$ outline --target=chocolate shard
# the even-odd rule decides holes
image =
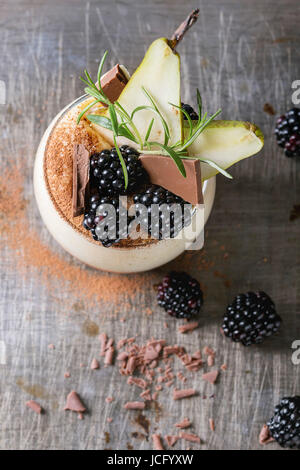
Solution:
[[[182,176],[174,162],[169,156],[146,154],[142,154],[140,157],[141,163],[149,175],[151,183],[161,186],[179,196],[186,201],[194,205],[203,203],[202,185],[201,176],[201,164],[199,159],[182,159],[186,172],[186,177]]]
[[[89,153],[85,147],[81,144],[74,145],[73,160],[73,195],[72,200],[73,212],[73,216],[75,217],[83,214],[88,196],[89,188],[89,166],[90,160]]]
[[[43,411],[43,409],[40,404],[33,400],[31,400],[26,402],[26,406],[28,407],[38,414],[41,414]]]
[[[65,406],[64,410],[68,410],[80,413],[84,413],[86,411],[86,407],[83,404],[79,396],[76,391],[72,391],[67,397],[67,402]]]
[[[115,102],[118,98],[125,87],[128,81],[127,77],[119,64],[116,64],[113,68],[103,75],[101,79],[101,86],[105,95],[106,95],[111,102]]]

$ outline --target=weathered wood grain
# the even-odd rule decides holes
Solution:
[[[135,421],[138,413],[121,410],[124,403],[137,397],[137,392],[120,378],[116,367],[91,371],[86,367],[99,352],[96,326],[88,328],[90,320],[115,339],[136,334],[141,342],[151,335],[157,338],[166,337],[170,342],[184,344],[190,352],[207,344],[218,350],[218,365],[227,362],[228,368],[214,389],[196,376],[189,381],[202,395],[216,395],[205,400],[199,396],[182,402],[173,402],[166,391],[159,398],[161,413],[149,409],[144,413],[151,422],[149,436],[155,430],[165,436],[180,418],[187,416],[193,420],[195,430],[203,440],[202,449],[257,449],[259,428],[270,417],[274,405],[282,395],[300,393],[300,367],[291,363],[291,343],[300,337],[299,317],[300,311],[300,256],[299,247],[300,219],[289,223],[289,212],[293,205],[300,202],[299,163],[284,158],[272,135],[275,118],[263,112],[264,103],[269,102],[279,114],[291,106],[291,82],[300,78],[299,2],[295,0],[212,1],[199,3],[201,10],[199,21],[179,47],[182,58],[184,101],[194,103],[196,86],[202,91],[205,106],[211,113],[221,105],[224,119],[254,120],[266,134],[266,146],[259,157],[247,160],[232,169],[233,182],[218,176],[215,206],[207,227],[205,257],[214,265],[203,269],[203,253],[181,258],[151,274],[140,274],[146,288],[132,298],[120,292],[119,304],[89,306],[79,288],[69,308],[70,296],[63,283],[58,283],[55,296],[31,266],[22,277],[12,265],[15,256],[8,247],[3,250],[0,266],[1,291],[0,304],[0,340],[5,342],[7,365],[0,365],[0,449],[126,449],[129,443],[136,449],[152,448],[151,438],[133,438],[133,432],[145,432]],[[1,169],[14,160],[22,162],[26,181],[25,190],[31,227],[39,231],[42,239],[50,248],[75,266],[80,265],[61,250],[43,227],[33,198],[32,173],[35,149],[44,130],[57,111],[83,92],[78,77],[86,67],[96,74],[98,60],[106,48],[110,51],[109,64],[124,63],[131,72],[138,64],[148,44],[156,37],[170,33],[195,5],[192,1],[89,1],[76,0],[28,1],[0,2],[0,78],[7,86],[7,105],[0,105],[1,145]],[[247,349],[232,344],[220,336],[219,327],[225,306],[238,292],[261,288],[272,296],[285,323],[280,335],[261,346]],[[178,335],[176,322],[168,319],[169,329],[161,329],[165,316],[156,305],[154,290],[150,287],[169,269],[188,265],[190,273],[200,280],[205,291],[205,300],[200,329],[188,336]],[[82,396],[90,412],[84,421],[62,411],[67,393],[75,388]],[[45,415],[37,416],[25,407],[25,401],[35,397],[47,410]],[[208,420],[211,416],[216,421],[216,433],[209,432]],[[105,397],[115,396],[114,403],[105,404]],[[152,315],[145,315],[144,305],[154,310]],[[186,448],[184,442],[178,441],[176,448]],[[63,377],[67,369],[72,374],[68,380]],[[55,350],[48,350],[48,343],[55,344]],[[111,425],[106,423],[107,416],[113,418]],[[267,449],[278,448],[272,444]]]

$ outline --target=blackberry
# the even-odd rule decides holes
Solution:
[[[252,291],[247,293],[238,295],[234,300],[227,308],[224,318],[222,327],[224,334],[235,342],[240,342],[245,346],[261,343],[265,338],[277,332],[281,323],[281,318],[276,312],[274,303],[266,293],[262,292],[253,293]]]
[[[180,197],[159,186],[152,185],[144,191],[138,194],[135,194],[133,198],[135,205],[136,214],[141,220],[141,228],[154,238],[161,240],[165,238],[173,238],[177,236],[180,231],[191,223],[191,214],[192,206],[186,202]]]
[[[278,145],[284,148],[284,152],[287,157],[300,157],[300,108],[294,108],[278,118],[276,124],[275,133],[277,140]]]
[[[198,120],[199,116],[198,115],[193,108],[193,107],[188,104],[182,103],[181,104],[182,108],[186,111],[192,120]],[[183,113],[183,119],[186,120],[188,119],[186,117]]]
[[[83,227],[90,231],[94,239],[101,242],[104,247],[109,247],[119,242],[123,238],[127,238],[128,226],[133,218],[128,216],[127,209],[123,207],[124,214],[124,218],[121,219],[121,208],[118,199],[110,196],[103,196],[99,194],[93,194],[89,200],[88,211],[84,214]],[[112,205],[116,212],[109,212],[107,204]]]
[[[161,307],[163,307],[168,314],[177,318],[184,318],[189,319],[198,314],[203,303],[203,294],[198,281],[184,272],[172,272],[164,277],[162,282],[158,287],[157,297],[158,303]]]
[[[274,415],[267,424],[271,435],[282,447],[287,447],[300,450],[300,396],[296,396],[292,397],[286,397],[282,398],[279,404],[275,408]]]
[[[106,149],[99,153],[95,153],[91,156],[90,163],[90,172],[93,178],[93,182],[98,188],[101,194],[106,195],[113,195],[130,194],[140,185],[147,181],[147,175],[139,159],[139,153],[134,149],[124,144],[120,149],[127,168],[128,176],[128,186],[126,190],[125,189],[123,170],[118,156],[116,148],[110,150]]]

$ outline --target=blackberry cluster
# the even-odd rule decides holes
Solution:
[[[300,157],[300,109],[296,108],[293,108],[285,114],[279,117],[277,120],[275,131],[276,136],[278,145],[284,148],[284,152],[287,157]]]
[[[134,149],[124,144],[120,149],[127,168],[128,176],[128,188],[125,190],[124,176],[123,171],[117,152],[116,147],[110,150],[106,149],[99,153],[96,153],[91,156],[90,163],[90,173],[94,178],[95,185],[98,187],[100,193],[104,195],[113,195],[130,194],[140,185],[147,181],[147,175],[139,159],[139,153]]]
[[[187,203],[180,197],[159,186],[152,185],[144,191],[138,194],[135,194],[133,198],[135,205],[136,214],[141,220],[141,228],[155,239],[173,238],[177,236],[180,231],[191,223],[191,214],[192,206],[190,205],[184,209],[184,207]],[[179,209],[178,213],[172,211],[172,207],[174,208],[175,203]],[[159,206],[155,208],[150,206],[155,205]],[[144,210],[146,206],[147,211]]]
[[[189,319],[198,314],[203,303],[203,294],[198,281],[184,272],[172,272],[164,277],[162,282],[158,287],[157,297],[158,303],[170,315],[177,318],[182,318]]]
[[[193,108],[193,107],[188,104],[182,103],[181,104],[182,108],[186,111],[192,120],[198,120],[198,115]],[[185,120],[187,119],[185,115],[183,113],[183,119]]]
[[[132,219],[132,218],[128,216],[127,210],[125,209],[127,219],[125,219],[126,223],[123,224],[124,219],[121,220],[119,203],[118,199],[110,196],[102,196],[98,193],[93,195],[92,195],[89,201],[88,210],[84,215],[83,226],[88,230],[90,230],[94,240],[101,242],[104,247],[109,247],[119,242],[123,238],[127,238],[128,227]],[[107,204],[110,204],[116,211],[112,213],[107,210]]]
[[[285,397],[281,399],[280,403],[276,406],[274,415],[267,424],[271,435],[281,446],[300,450],[300,396],[295,396],[293,397]]]
[[[247,293],[238,295],[228,307],[224,317],[222,328],[225,335],[230,338],[235,342],[240,342],[246,346],[261,343],[265,338],[277,332],[281,323],[281,318],[276,312],[274,303],[266,293],[262,292],[253,293],[252,291]]]

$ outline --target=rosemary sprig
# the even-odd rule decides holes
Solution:
[[[128,185],[128,174],[125,162],[121,152],[117,144],[117,137],[121,136],[126,138],[133,142],[138,146],[138,150],[151,154],[158,154],[157,148],[160,149],[159,153],[168,156],[172,158],[182,176],[187,177],[182,159],[193,158],[188,156],[187,150],[214,118],[219,115],[221,111],[220,109],[210,117],[208,118],[206,113],[202,116],[202,102],[200,93],[198,89],[197,90],[198,122],[193,122],[187,112],[180,106],[170,103],[169,104],[178,109],[186,117],[189,129],[188,136],[183,141],[179,141],[172,145],[168,145],[171,137],[169,127],[167,122],[149,91],[142,87],[142,89],[149,102],[149,105],[141,105],[136,107],[130,115],[118,101],[112,103],[105,94],[101,85],[101,79],[104,63],[108,53],[106,51],[103,56],[98,67],[97,78],[97,88],[86,69],[84,72],[86,78],[80,77],[82,81],[86,84],[85,92],[94,98],[93,102],[89,103],[81,112],[78,117],[77,124],[91,107],[101,102],[107,110],[107,115],[89,114],[86,116],[89,121],[112,131],[114,143],[122,168],[124,174],[125,190]],[[152,112],[159,120],[164,131],[164,143],[149,140],[155,119],[151,119],[144,138],[139,132],[133,120],[137,113],[143,110],[147,110]],[[226,177],[231,178],[231,175],[224,170],[211,160],[197,157],[201,161],[210,165],[215,168]]]

